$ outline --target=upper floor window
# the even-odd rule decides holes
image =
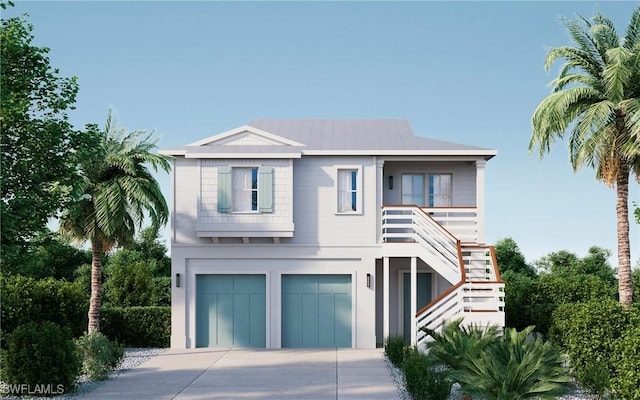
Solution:
[[[452,204],[452,174],[402,174],[402,204],[413,204],[422,207],[450,207]],[[425,185],[425,175],[426,177],[426,188]]]
[[[218,169],[218,203],[217,208],[220,213],[238,212],[273,212],[273,167],[240,167],[220,166]]]
[[[361,167],[341,166],[337,168],[337,192],[338,196],[337,209],[338,213],[362,213],[362,186]]]
[[[232,206],[234,212],[258,211],[258,168],[247,168],[241,167],[239,168],[232,168],[232,185],[233,189]]]
[[[430,207],[450,207],[452,204],[452,178],[451,174],[429,174],[428,177],[429,182],[428,205]]]

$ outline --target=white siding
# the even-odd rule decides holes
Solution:
[[[468,161],[462,162],[386,162],[384,166],[384,204],[401,204],[401,180],[402,174],[411,173],[418,173],[427,174],[432,173],[451,174],[453,187],[452,190],[452,205],[460,207],[476,205],[476,168],[475,164]],[[393,189],[389,189],[389,176],[393,176],[394,185]]]
[[[202,160],[201,169],[202,173],[201,190],[202,196],[198,216],[198,222],[206,224],[269,224],[287,223],[292,221],[291,183],[291,160],[271,159],[242,159],[226,160]],[[264,166],[274,167],[274,205],[272,213],[219,213],[217,209],[217,176],[218,166],[249,166],[253,167]]]
[[[175,243],[191,243],[198,242],[196,235],[195,225],[197,217],[197,209],[199,194],[200,181],[199,160],[191,159],[178,158],[174,160],[173,179],[173,192],[174,200],[172,216],[172,220],[173,224],[172,229],[173,234],[171,239]]]
[[[306,157],[294,161],[294,214],[295,232],[292,239],[287,239],[286,243],[307,244],[326,246],[357,246],[361,245],[370,246],[376,244],[376,215],[379,211],[375,203],[376,177],[375,164],[372,157]],[[338,214],[337,175],[337,165],[342,166],[361,167],[362,179],[362,213],[348,214]]]

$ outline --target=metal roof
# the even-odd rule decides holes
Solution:
[[[225,138],[242,130],[240,128],[220,134],[174,150],[166,150],[161,153],[188,157],[211,158],[217,154],[220,158],[233,158],[253,156],[257,154],[269,154],[273,157],[296,158],[302,155],[391,155],[400,156],[423,155],[459,155],[492,157],[498,154],[495,150],[445,141],[416,136],[406,119],[254,119],[249,124],[249,128],[255,128],[257,133],[274,135],[304,145],[302,146],[274,145],[231,146],[214,143],[221,138]]]

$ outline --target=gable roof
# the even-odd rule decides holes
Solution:
[[[249,124],[173,150],[160,151],[164,154],[198,158],[255,158],[259,157],[280,158],[298,158],[303,155],[366,155],[409,156],[416,155],[469,156],[481,156],[488,159],[498,154],[495,150],[416,136],[406,119],[254,119]]]

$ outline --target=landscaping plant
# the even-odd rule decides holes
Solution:
[[[86,334],[76,340],[76,345],[82,358],[82,372],[86,374],[92,380],[103,380],[108,376],[108,372],[117,366],[123,358],[124,350],[124,346],[120,345],[116,342],[111,342],[106,336],[99,332],[95,332],[91,334]]]
[[[403,336],[390,336],[385,339],[384,346],[384,350],[385,354],[391,363],[398,368],[401,368],[403,363],[406,347]]]
[[[405,387],[414,400],[445,400],[449,397],[453,382],[449,377],[445,369],[438,365],[438,360],[425,354],[414,347],[408,347],[402,365],[402,369],[404,376]]]
[[[9,336],[7,347],[2,353],[2,379],[5,384],[16,389],[18,394],[27,391],[32,394],[43,395],[55,395],[70,391],[73,387],[81,368],[81,362],[73,342],[70,328],[63,328],[50,321],[23,324],[17,327]]]

